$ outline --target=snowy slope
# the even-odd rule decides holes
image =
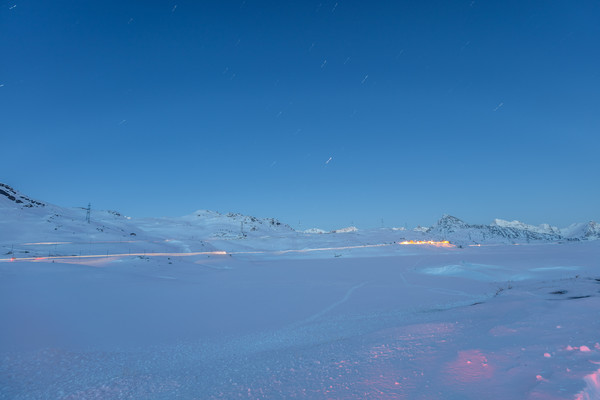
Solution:
[[[17,256],[82,255],[112,253],[121,244],[127,245],[126,252],[137,253],[156,251],[180,251],[180,244],[168,242],[164,236],[145,231],[131,219],[115,211],[91,210],[90,223],[86,219],[87,210],[83,208],[66,208],[31,199],[6,185],[2,185],[0,195],[0,253],[7,255]],[[202,244],[205,249],[214,249],[211,245]]]
[[[175,218],[145,218],[136,220],[137,225],[142,229],[149,232],[154,231],[164,233],[168,232],[172,235],[178,235],[178,232],[186,231],[189,235],[199,238],[241,239],[249,235],[252,236],[283,233],[290,233],[295,231],[291,227],[273,218],[258,218],[235,213],[222,214],[218,212],[206,210],[199,210],[189,215]]]
[[[129,219],[114,211],[93,211],[93,217],[90,222],[86,224],[86,209],[80,208],[68,209],[31,199],[6,185],[0,184],[0,206],[1,220],[0,233],[5,234],[10,233],[10,237],[17,241],[30,236],[34,233],[38,239],[66,240],[84,235],[94,238],[120,238],[130,236],[135,230]]]

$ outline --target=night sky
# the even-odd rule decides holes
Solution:
[[[322,228],[432,225],[444,212],[474,223],[489,223],[495,218],[559,225],[600,219],[600,4],[596,1],[269,1],[1,1],[0,6],[0,133],[1,137],[0,180],[29,196],[60,205],[115,209],[129,216],[180,216],[204,209],[277,218],[297,228]]]

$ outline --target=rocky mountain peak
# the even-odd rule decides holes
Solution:
[[[467,228],[469,225],[460,219],[456,217],[450,215],[444,214],[442,217],[432,229],[437,231],[450,233],[454,232],[458,229]]]

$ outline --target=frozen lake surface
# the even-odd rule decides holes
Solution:
[[[101,258],[42,259],[0,263],[0,399],[277,399],[281,398],[350,399],[600,399],[600,241],[574,243],[442,248],[427,246],[391,246],[339,249],[310,252],[207,254],[186,257],[166,256],[109,256]],[[117,253],[127,253],[126,244],[112,244]],[[64,250],[78,255],[76,243]],[[297,249],[319,246],[314,241]]]

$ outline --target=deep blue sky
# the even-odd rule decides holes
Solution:
[[[489,223],[494,217],[560,225],[600,218],[600,2],[596,1],[330,1],[51,1],[0,0],[0,132],[2,140],[0,180],[29,195],[58,205],[116,209],[130,216],[179,216],[200,208],[278,218],[296,227],[380,226],[431,225],[445,212],[472,222]]]

